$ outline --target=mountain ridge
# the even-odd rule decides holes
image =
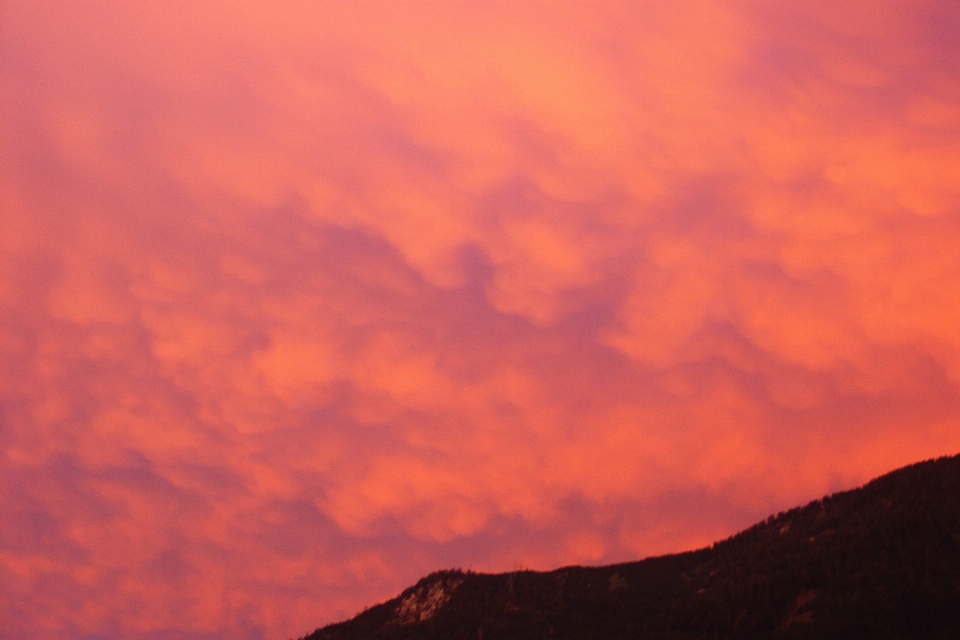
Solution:
[[[396,597],[368,609],[349,620],[318,629],[301,640],[401,640],[511,638],[649,638],[656,639],[749,638],[960,638],[960,454],[919,462],[888,473],[854,489],[833,494],[771,516],[742,531],[701,549],[601,567],[571,566],[545,572],[525,571],[491,574],[447,570],[429,574]]]

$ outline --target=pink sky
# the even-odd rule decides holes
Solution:
[[[920,459],[960,452],[960,3],[952,1],[455,2],[52,2],[5,0],[0,12],[0,638],[289,638],[358,612],[441,567],[494,571],[628,560],[701,546],[775,512]]]

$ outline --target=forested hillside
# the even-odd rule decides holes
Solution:
[[[568,567],[545,573],[527,571],[494,575],[449,571],[429,575],[394,599],[366,611],[351,620],[316,630],[306,640],[351,640],[599,638],[692,639],[696,638],[873,639],[960,638],[960,455],[916,464],[885,475],[858,489],[839,493],[779,514],[707,549],[605,567]]]

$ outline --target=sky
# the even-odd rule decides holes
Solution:
[[[704,546],[772,514],[915,461],[960,452],[960,10],[955,0],[527,2],[2,1],[0,17],[0,638],[21,639],[288,639],[352,615],[441,568],[503,571],[625,561]]]

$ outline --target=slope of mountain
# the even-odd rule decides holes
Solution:
[[[732,537],[701,550],[603,567],[568,567],[545,573],[526,571],[495,575],[453,571],[439,572],[426,577],[394,599],[367,610],[348,621],[318,629],[303,640],[354,640],[594,638],[698,639],[702,638],[865,639],[960,638],[960,455],[914,464],[881,477],[858,489],[839,493],[773,516]]]

